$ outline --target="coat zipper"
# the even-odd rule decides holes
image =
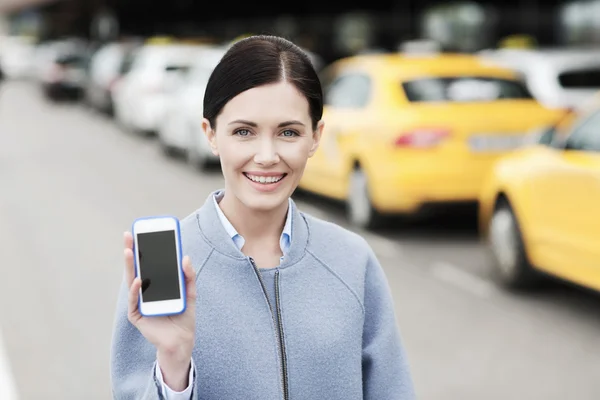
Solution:
[[[288,383],[287,376],[287,366],[285,344],[283,328],[281,313],[280,296],[279,291],[279,276],[280,272],[278,269],[275,274],[275,289],[276,305],[279,336],[280,345],[280,349],[281,365],[283,377],[283,381],[284,399],[287,400],[289,399]]]
[[[275,312],[274,310],[269,298],[265,283],[259,270],[255,263],[253,258],[249,257],[250,262],[257,276],[271,312],[273,324],[275,326],[278,333],[278,339],[277,344],[279,352],[280,364],[280,380],[283,388],[284,400],[289,400],[287,373],[287,368],[285,348],[283,333],[283,325],[281,319],[279,289],[279,270],[276,271],[275,278],[275,297],[276,297]],[[274,313],[277,312],[277,319],[278,323],[276,324]]]

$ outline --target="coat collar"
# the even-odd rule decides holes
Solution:
[[[200,232],[204,240],[210,244],[215,250],[224,255],[238,260],[249,259],[237,247],[221,221],[214,203],[214,196],[219,194],[223,190],[219,190],[211,193],[206,200],[203,206],[196,211],[195,215]],[[295,264],[304,256],[308,244],[309,236],[309,228],[306,220],[302,214],[298,209],[296,203],[290,199],[288,212],[290,216],[291,232],[292,241],[290,247],[282,264],[281,268]]]

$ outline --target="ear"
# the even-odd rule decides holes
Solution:
[[[309,155],[309,157],[312,157],[318,149],[323,131],[324,125],[324,121],[322,120],[318,122],[317,127],[314,131],[313,134],[313,143],[310,150]]]
[[[215,156],[219,156],[216,140],[216,130],[212,128],[209,120],[205,118],[203,118],[202,124],[202,128],[207,138],[210,145],[212,151]]]

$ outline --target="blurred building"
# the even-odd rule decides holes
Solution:
[[[207,36],[227,40],[249,33],[275,33],[287,36],[328,59],[361,52],[397,49],[402,41],[426,38],[436,40],[445,50],[474,51],[498,46],[504,38],[512,36],[512,43],[534,43],[541,46],[564,44],[600,44],[600,0],[567,1],[563,0],[502,0],[461,1],[373,0],[369,2],[347,1],[338,5],[328,2],[309,0],[299,3],[280,4],[275,8],[253,2],[216,3],[208,7],[205,3],[191,0],[150,1],[144,0],[5,0],[0,3],[0,10],[8,13],[13,33],[35,31],[40,38],[54,38],[68,36],[81,36],[95,40],[109,40],[120,35],[148,36],[161,35],[184,37],[196,37]],[[531,40],[514,41],[515,35]]]

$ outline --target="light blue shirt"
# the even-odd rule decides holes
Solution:
[[[245,244],[245,240],[236,230],[224,214],[218,204],[223,197],[224,193],[223,192],[219,192],[213,196],[214,204],[220,220],[228,234],[232,239],[238,249],[241,250]],[[292,230],[291,221],[291,200],[288,200],[288,210],[286,220],[280,239],[280,247],[283,254],[281,260],[282,262],[291,245],[291,234]]]

